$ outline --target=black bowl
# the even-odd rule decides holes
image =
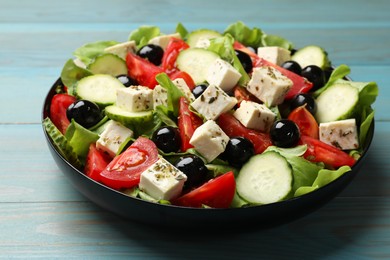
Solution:
[[[58,166],[79,192],[96,204],[109,211],[128,219],[162,227],[186,228],[209,227],[230,227],[243,228],[247,227],[266,228],[286,223],[303,216],[319,208],[340,193],[351,181],[359,170],[366,155],[373,138],[374,130],[374,121],[373,121],[364,145],[364,152],[361,158],[356,162],[351,171],[347,172],[334,181],[312,192],[302,196],[279,202],[265,205],[242,208],[221,209],[203,208],[199,209],[157,204],[130,197],[103,185],[91,179],[75,168],[58,152],[44,129],[45,135],[49,149]],[[59,78],[51,88],[45,100],[43,108],[42,119],[46,118],[49,113],[50,103],[57,87],[63,85]]]

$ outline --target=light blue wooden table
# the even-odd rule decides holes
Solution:
[[[220,1],[202,0],[190,1],[168,0],[164,1],[150,0],[143,1],[127,0],[97,1],[55,0],[0,0],[0,254],[0,258],[103,258],[122,257],[146,259],[151,258],[183,258],[276,259],[390,259],[390,27],[390,1],[384,0],[275,1]],[[259,27],[268,33],[281,35],[292,41],[298,48],[308,44],[316,44],[326,48],[334,65],[347,64],[352,68],[351,78],[358,81],[376,81],[381,89],[376,104],[376,132],[367,160],[360,173],[342,193],[321,209],[297,221],[273,229],[239,232],[193,234],[189,233],[172,233],[122,220],[89,202],[74,189],[57,167],[46,146],[40,121],[43,100],[49,88],[58,77],[63,65],[74,49],[85,43],[107,39],[125,41],[130,31],[144,24],[160,26],[165,33],[173,31],[177,22],[181,22],[191,30],[202,27],[223,31],[227,25],[238,20]]]

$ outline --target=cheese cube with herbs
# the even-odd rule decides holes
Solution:
[[[97,149],[107,153],[112,157],[116,155],[120,147],[124,141],[128,138],[133,137],[133,131],[124,126],[118,122],[111,120],[106,124],[104,131],[100,134],[99,138],[96,143]]]
[[[250,101],[243,100],[240,104],[240,107],[235,111],[233,115],[238,120],[245,126],[248,128],[264,132],[269,132],[271,126],[275,120],[275,114],[268,108],[265,105]]]
[[[158,200],[169,200],[173,199],[177,197],[181,194],[184,184],[188,177],[182,172],[176,168],[166,160],[164,158],[160,157],[156,162],[149,167],[141,174],[140,179],[139,188],[152,197]]]
[[[125,60],[126,60],[126,57],[129,52],[134,53],[136,52],[136,45],[135,41],[130,41],[122,43],[121,43],[105,48],[104,51],[105,52],[114,54]]]
[[[199,113],[208,120],[212,120],[216,119],[219,115],[232,109],[237,103],[237,98],[231,97],[224,91],[220,88],[214,85],[209,85],[206,89],[195,101],[191,103],[191,106]]]
[[[151,39],[148,43],[160,46],[163,50],[165,50],[169,43],[172,38],[176,38],[181,39],[181,37],[179,33],[174,33],[176,34],[163,35],[157,36]]]
[[[160,85],[156,85],[154,89],[153,90],[153,106],[154,110],[158,105],[167,106],[168,102],[168,95],[167,90]]]
[[[141,86],[131,86],[127,88],[122,88],[117,90],[117,96],[116,105],[124,110],[131,112],[137,112],[151,110],[153,109],[153,90],[147,87]]]
[[[272,67],[266,66],[261,66],[253,69],[252,77],[247,86],[247,90],[263,102],[266,106],[270,107],[278,105],[283,103],[285,96],[292,86],[293,82],[276,69]]]
[[[191,102],[195,100],[194,96],[187,84],[183,78],[178,78],[171,81],[182,91],[182,92],[187,99]]]
[[[319,128],[319,132],[320,140],[325,143],[329,144],[338,148],[342,150],[347,150],[356,149],[359,147],[358,134],[357,127],[355,119],[345,119],[347,120],[342,120],[323,123],[320,123]]]
[[[257,52],[258,56],[272,63],[276,64],[280,66],[281,65],[285,62],[291,60],[291,55],[290,51],[284,48],[274,46],[271,46],[267,47],[258,47]]]
[[[209,162],[210,162],[219,156],[224,151],[229,140],[229,138],[217,124],[214,120],[208,120],[194,131],[194,133],[190,140],[190,144],[192,144],[197,152],[198,152]]]
[[[241,77],[241,75],[231,64],[224,60],[219,58],[217,58],[209,67],[206,75],[206,79],[209,84],[218,86],[219,87],[226,92],[230,92],[233,88],[237,83]]]

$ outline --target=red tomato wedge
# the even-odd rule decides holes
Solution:
[[[140,85],[145,86],[146,86],[152,89],[158,84],[155,78],[157,74],[164,72],[161,68],[142,58],[130,52],[129,52],[126,57],[126,61],[128,70],[128,75],[137,81]]]
[[[297,125],[300,131],[301,135],[304,135],[309,136],[316,139],[319,139],[319,129],[318,124],[314,117],[305,107],[306,106],[301,106],[296,108],[289,114],[288,119],[294,121]]]
[[[203,120],[194,113],[193,112],[189,110],[189,104],[186,98],[185,97],[181,97],[179,101],[179,108],[178,125],[181,138],[181,151],[185,151],[188,149],[193,147],[189,142],[194,132],[199,126],[203,124]]]
[[[140,136],[134,143],[121,154],[114,158],[100,174],[99,179],[102,183],[116,190],[127,188],[131,188],[139,184],[141,173],[158,160],[158,151],[156,145],[150,140]]]
[[[284,98],[288,100],[294,98],[297,94],[302,93],[308,93],[313,86],[313,84],[303,77],[283,68],[260,57],[256,54],[251,51],[239,42],[234,42],[234,48],[242,51],[248,54],[252,59],[253,67],[268,66],[275,68],[288,78],[293,82],[293,86]]]
[[[304,156],[307,160],[314,162],[323,162],[327,165],[334,167],[332,168],[337,168],[343,166],[343,165],[352,166],[355,164],[356,160],[343,151],[336,148],[321,141],[308,136],[301,136],[301,144],[307,144],[307,150]]]
[[[170,75],[170,79],[173,80],[178,78],[182,78],[186,83],[190,90],[192,91],[195,86],[195,84],[191,76],[187,73],[183,71],[176,71]]]
[[[238,102],[237,104],[239,107],[240,103],[244,100],[247,101],[251,101],[259,103],[259,101],[256,97],[246,90],[246,88],[239,86],[235,86],[233,89],[233,93],[235,98],[236,98]]]
[[[230,137],[235,137],[240,136],[246,138],[252,142],[254,146],[255,151],[256,155],[261,153],[268,147],[272,145],[272,143],[269,134],[249,129],[242,125],[233,115],[228,113],[225,113],[220,115],[217,121],[218,124],[225,133]]]
[[[207,182],[201,186],[180,197],[172,203],[179,206],[190,207],[194,207],[199,208],[203,206],[201,205],[206,205],[213,208],[228,208],[232,202],[235,192],[236,184],[233,172],[230,171]]]
[[[50,118],[56,127],[60,130],[62,134],[65,134],[66,130],[68,127],[70,123],[67,117],[66,112],[67,108],[78,99],[74,98],[76,97],[66,94],[57,94],[55,95],[54,95],[51,101],[50,110]]]
[[[110,156],[103,152],[97,149],[95,144],[91,144],[89,148],[89,151],[87,155],[86,162],[84,170],[84,173],[89,177],[97,181],[99,181],[99,177],[101,172],[105,169],[110,162],[112,160]]]
[[[176,38],[171,38],[164,53],[162,60],[162,65],[161,65],[164,71],[168,74],[170,74],[176,71],[177,71],[176,64],[176,60],[180,52],[185,49],[189,48],[189,46],[184,40]]]

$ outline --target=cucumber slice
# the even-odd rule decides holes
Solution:
[[[197,47],[201,47],[198,45],[203,41],[223,36],[218,32],[213,30],[205,29],[198,29],[200,30],[196,30],[190,33],[187,38],[187,42],[191,48]]]
[[[300,49],[294,53],[291,58],[294,62],[295,61],[303,68],[310,65],[315,65],[323,69],[325,69],[329,67],[330,66],[330,62],[328,58],[327,54],[324,49],[318,46],[313,45],[309,45]]]
[[[148,130],[153,121],[154,118],[152,110],[148,111],[135,112],[131,112],[123,109],[115,105],[112,105],[105,108],[105,112],[108,117],[113,120],[119,122],[125,126],[131,129],[138,135],[144,132],[144,130]]]
[[[75,167],[78,169],[82,169],[82,164],[78,158],[77,154],[74,151],[72,147],[69,143],[65,136],[61,133],[50,119],[49,117],[48,117],[43,120],[43,125],[47,133],[53,142],[54,145],[59,153],[70,163]]]
[[[126,87],[118,80],[114,77],[110,75],[102,74],[96,74],[98,75],[93,75],[85,77],[78,82],[76,86],[76,94],[79,99],[83,99],[88,100],[94,102],[100,106],[105,106],[113,104],[116,102],[116,93],[117,89]]]
[[[333,121],[344,119],[351,117],[353,113],[358,102],[359,97],[359,93],[358,89],[354,87],[347,83],[335,83],[329,87],[317,97],[316,101],[317,105],[317,111],[315,117],[318,123],[328,122]]]
[[[290,192],[292,188],[293,176],[291,167],[285,158],[278,153],[273,151],[253,156],[242,168],[240,171],[236,181],[236,186],[239,196],[250,203],[261,204],[266,204],[280,201],[286,197]]]
[[[114,54],[110,53],[106,53],[96,57],[92,63],[88,65],[88,70],[89,70],[94,74],[108,74],[114,76],[114,77],[120,75],[126,74],[128,73],[127,66],[125,60]]]
[[[184,71],[190,75],[196,84],[202,83],[206,81],[206,77],[209,66],[218,58],[219,58],[218,54],[214,53],[214,52],[203,49],[197,48],[191,48],[184,50],[179,54],[176,62],[178,67],[182,71]]]

